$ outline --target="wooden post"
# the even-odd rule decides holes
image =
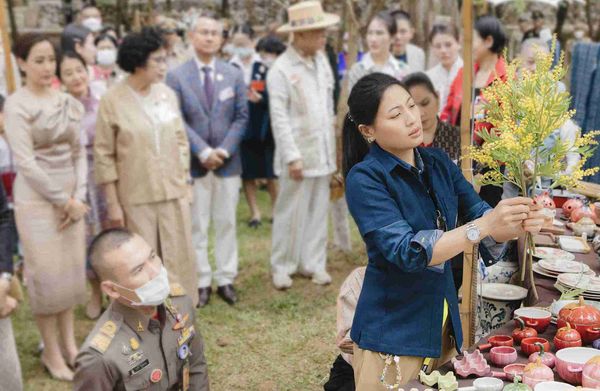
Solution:
[[[464,0],[462,5],[463,43],[463,57],[464,61],[463,74],[463,101],[461,109],[461,142],[462,156],[467,156],[467,149],[471,144],[471,120],[473,65],[472,52],[473,8],[472,0]],[[462,301],[460,305],[460,310],[464,342],[464,346],[472,346],[474,343],[477,316],[476,312],[477,282],[478,272],[476,251],[473,247],[470,251],[464,251],[463,261]],[[464,158],[461,162],[462,173],[469,182],[473,182],[472,160]]]
[[[4,53],[5,70],[6,74],[7,94],[12,93],[15,89],[15,78],[13,64],[11,56],[11,49],[10,38],[6,21],[6,4],[5,0],[0,0],[0,25],[3,49]]]

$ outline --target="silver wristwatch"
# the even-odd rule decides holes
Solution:
[[[478,244],[480,242],[481,238],[481,234],[480,230],[475,224],[471,222],[466,225],[466,234],[467,238],[470,242],[474,244]]]

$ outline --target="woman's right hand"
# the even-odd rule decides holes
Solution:
[[[120,204],[116,203],[109,203],[107,206],[107,215],[108,223],[109,227],[114,228],[123,227],[125,226],[124,213],[122,208]]]
[[[483,231],[493,238],[497,242],[504,242],[519,236],[523,235],[525,231],[522,224],[528,217],[530,212],[533,207],[533,199],[524,197],[516,197],[503,200],[490,212],[481,218],[485,227]]]

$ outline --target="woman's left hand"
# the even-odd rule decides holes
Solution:
[[[534,203],[530,207],[530,211],[527,218],[522,222],[522,226],[524,231],[534,234],[536,234],[540,232],[545,220],[545,216],[542,205]]]

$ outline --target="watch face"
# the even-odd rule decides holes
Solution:
[[[476,227],[472,227],[467,230],[467,238],[471,241],[477,241],[479,238],[479,231]]]

